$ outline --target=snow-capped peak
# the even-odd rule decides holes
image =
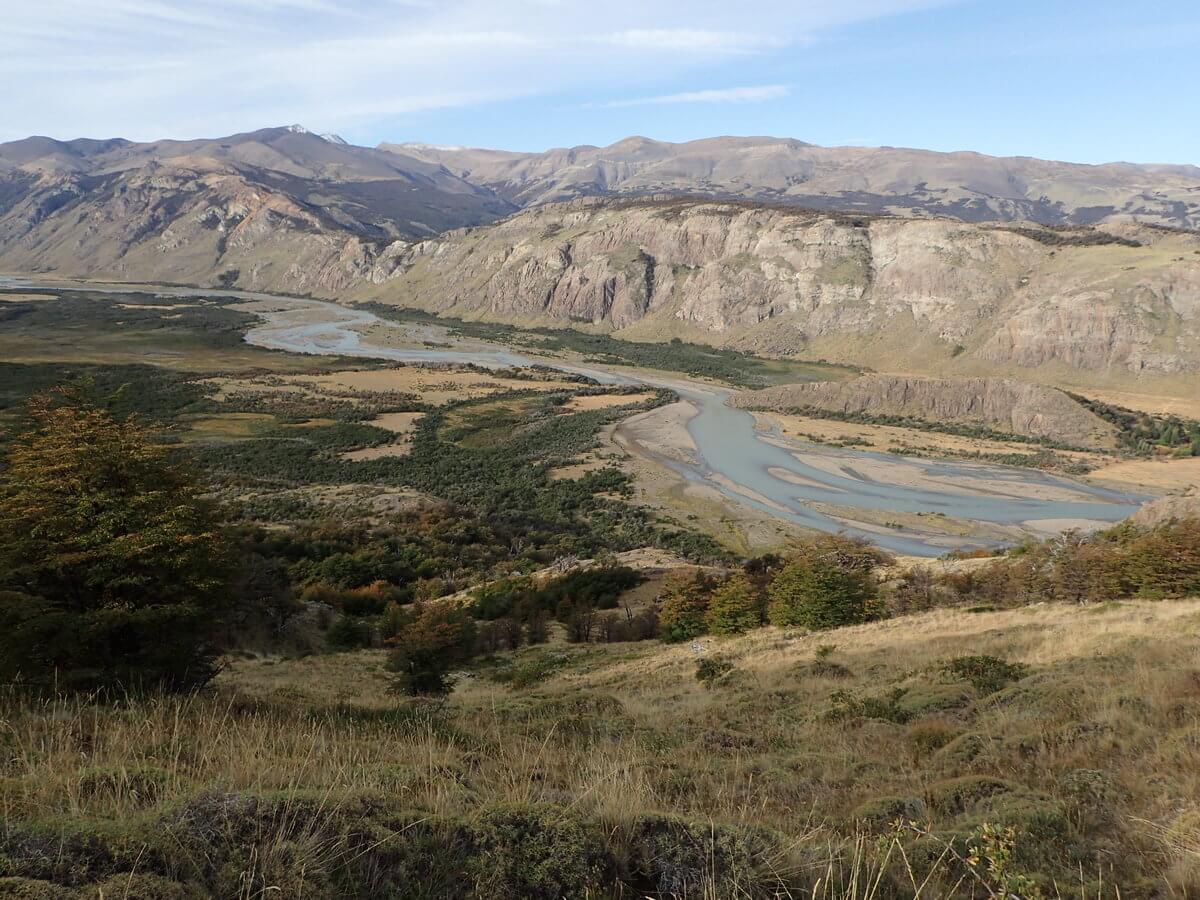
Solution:
[[[449,145],[439,145],[416,142],[406,142],[399,145],[402,147],[414,150],[427,150],[453,152],[463,151],[468,148],[463,146]]]
[[[341,145],[348,145],[348,142],[340,136],[334,133],[325,133],[318,135],[324,140],[331,143]]]
[[[310,134],[311,132],[303,126],[299,124],[295,124],[287,126],[287,130],[292,133],[299,134]]]

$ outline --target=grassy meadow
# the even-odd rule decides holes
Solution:
[[[1025,885],[1014,896],[1112,897],[1193,896],[1200,885],[1199,601],[1121,603],[1088,608],[1053,604],[1000,612],[937,611],[818,634],[776,629],[689,644],[550,645],[496,655],[461,673],[448,701],[401,702],[392,694],[379,650],[296,659],[261,656],[234,659],[209,693],[101,706],[77,699],[34,704],[6,696],[0,811],[8,824],[0,857],[27,879],[55,878],[89,896],[121,896],[122,884],[157,886],[128,896],[175,896],[172,885],[220,896],[491,896],[900,897],[987,896],[1001,882]],[[944,666],[966,649],[1014,664],[1016,673],[954,675]],[[719,674],[698,680],[701,663]]]

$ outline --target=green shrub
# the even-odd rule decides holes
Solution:
[[[741,634],[762,624],[759,599],[752,585],[745,576],[735,575],[719,586],[710,598],[706,615],[706,624],[710,633],[718,635],[732,635]]]
[[[534,657],[516,662],[510,668],[498,670],[493,676],[494,680],[519,690],[542,683],[550,677],[568,661],[566,656],[559,654],[549,654],[543,653]]]
[[[945,768],[952,770],[959,769],[968,765],[983,753],[989,746],[989,740],[978,733],[969,732],[951,740],[937,752],[936,756],[939,763],[943,764]]]
[[[897,702],[898,707],[913,718],[962,708],[970,704],[974,698],[973,691],[961,685],[951,684],[931,684],[920,683],[906,687],[903,695]]]
[[[940,720],[928,720],[911,724],[905,736],[914,758],[918,762],[940,750],[957,738],[960,732],[953,723]]]
[[[777,864],[782,855],[782,841],[768,830],[703,822],[691,822],[671,816],[645,815],[622,827],[616,838],[622,845],[628,860],[625,874],[630,896],[679,897],[708,897],[718,900],[726,898],[792,896],[780,879]]]
[[[389,656],[388,669],[397,674],[396,687],[401,693],[416,694],[445,694],[451,689],[446,677],[453,668],[469,660],[475,651],[475,623],[465,608],[449,603],[436,603],[419,609],[411,623],[392,642],[393,648]]]
[[[999,795],[1013,793],[1016,789],[1011,783],[993,776],[968,775],[937,782],[931,785],[928,791],[930,804],[935,808],[947,814],[960,814],[970,809],[979,803]]]
[[[690,576],[673,576],[668,580],[660,597],[661,605],[659,616],[661,634],[664,641],[679,642],[690,640],[707,633],[707,615],[710,599],[714,586],[712,578],[702,575]]]
[[[373,630],[370,622],[363,619],[346,615],[342,615],[335,619],[326,633],[326,641],[331,649],[344,651],[370,647],[372,643]]]
[[[881,697],[864,697],[849,691],[838,691],[831,695],[831,705],[824,714],[826,719],[833,721],[842,721],[856,719],[874,719],[899,724],[905,724],[913,718],[912,712],[903,708],[901,702],[906,692],[906,688],[898,687]]]
[[[894,822],[920,820],[925,816],[925,803],[918,797],[884,796],[866,801],[856,807],[852,814],[852,821],[863,824],[873,830],[885,830]]]
[[[141,687],[193,688],[207,682],[216,672],[218,616],[232,571],[229,545],[196,479],[168,459],[166,450],[132,419],[118,420],[82,400],[77,392],[61,390],[31,399],[28,412],[33,426],[11,449],[0,473],[0,680],[16,680],[49,690],[137,689]]]
[[[795,557],[776,577],[769,590],[768,616],[771,623],[780,626],[800,626],[814,630],[834,628],[867,621],[870,606],[877,596],[876,583],[865,561],[857,555],[844,553],[838,545],[819,544],[809,548]]]
[[[734,665],[727,660],[717,657],[701,659],[697,664],[695,675],[696,679],[706,687],[711,688],[736,669]]]
[[[952,676],[969,682],[983,696],[991,695],[1028,675],[1030,667],[1019,663],[1010,663],[1000,658],[988,655],[957,656],[943,665],[943,671]]]
[[[600,894],[613,877],[602,833],[573,814],[557,808],[515,807],[490,810],[481,815],[471,828],[472,853],[468,864],[476,886],[474,894],[504,900],[554,900]]]

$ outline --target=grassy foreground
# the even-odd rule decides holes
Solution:
[[[770,628],[695,645],[547,645],[482,662],[443,705],[405,702],[391,695],[378,650],[303,659],[237,659],[210,694],[100,706],[77,700],[36,705],[8,695],[1,710],[0,853],[0,895],[27,897],[448,897],[691,897],[1196,896],[1200,882],[1200,600],[1079,607],[1049,604],[998,612],[936,611],[818,634]],[[1006,661],[945,668],[964,649]]]

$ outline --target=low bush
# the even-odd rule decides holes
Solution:
[[[732,663],[719,657],[702,658],[696,665],[695,679],[706,687],[712,688],[736,669]]]
[[[1010,663],[1000,658],[987,655],[956,656],[943,666],[943,671],[947,674],[970,683],[983,696],[991,695],[1028,675],[1030,667],[1019,663]]]

